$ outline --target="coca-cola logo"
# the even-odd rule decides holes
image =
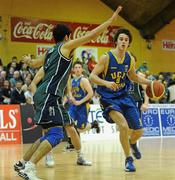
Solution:
[[[54,26],[60,22],[54,21],[45,20],[33,19],[20,18],[16,17],[12,17],[11,20],[11,39],[12,41],[25,42],[35,42],[50,43],[54,43],[53,37],[53,33],[52,33]],[[111,26],[105,31],[95,39],[88,43],[87,45],[98,46],[104,46],[113,47],[113,43],[112,39],[114,34],[118,28],[119,27],[113,26]],[[61,22],[69,26],[72,31],[72,39],[80,38],[88,33],[93,29],[97,27],[99,25],[91,24],[75,23],[65,22]]]
[[[90,32],[91,31],[87,28],[89,27],[79,26],[78,26],[75,30],[73,34],[73,39],[79,38],[85,36],[86,34]],[[109,34],[108,36],[109,31],[107,30],[105,31],[99,36],[98,36],[96,40],[93,40],[90,42],[95,43],[102,43],[106,44],[109,43]]]
[[[15,38],[21,38],[34,39],[45,40],[50,41],[52,39],[53,35],[52,36],[52,31],[54,27],[55,26],[51,24],[41,23],[40,23],[35,26],[34,24],[33,26],[31,22],[25,22],[19,21],[15,26],[14,28],[13,35]]]

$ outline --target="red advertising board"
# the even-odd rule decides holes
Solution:
[[[59,23],[63,23],[69,26],[72,32],[72,37],[73,39],[84,36],[87,33],[99,25],[93,24],[78,23],[64,22],[52,21],[48,20],[36,19],[25,18],[17,17],[11,17],[11,39],[12,41],[23,42],[44,43],[54,43],[53,37],[52,35],[52,31],[55,25]],[[113,41],[113,37],[115,33],[119,27],[117,26],[111,26],[96,39],[85,45],[94,46],[98,46],[113,47],[114,45]]]
[[[18,105],[0,105],[0,144],[20,144],[21,142],[21,121],[20,110],[20,106]]]

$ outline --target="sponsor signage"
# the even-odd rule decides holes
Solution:
[[[47,51],[52,48],[52,46],[42,45],[37,45],[36,48],[36,55],[37,57],[42,55]]]
[[[175,51],[175,40],[162,40],[162,49],[164,50],[171,51]]]
[[[144,129],[144,133],[143,136],[160,136],[161,134],[160,126],[159,117],[159,113],[158,108],[149,108],[148,110],[142,113],[142,121]]]
[[[34,121],[33,116],[34,118],[34,110],[32,105],[28,104],[24,105],[22,105],[21,108],[21,115],[22,131],[23,141],[24,145],[26,143],[32,143],[36,141],[36,140],[42,136],[42,130],[41,126],[37,126]]]
[[[162,131],[163,136],[175,136],[175,108],[160,108],[160,115],[161,119]]]
[[[89,113],[88,120],[89,122],[93,122],[95,120],[99,122],[100,128],[101,130],[99,134],[97,134],[95,129],[92,129],[83,133],[81,133],[81,139],[84,140],[98,140],[117,139],[116,129],[116,125],[115,123],[113,124],[108,123],[103,117],[102,112],[100,105],[93,105],[93,103],[90,107],[90,111]]]
[[[0,105],[0,144],[20,144],[21,142],[21,123],[20,106],[18,105]]]
[[[93,24],[78,23],[64,22],[52,21],[48,20],[36,19],[17,17],[11,17],[11,41],[22,42],[44,43],[54,43],[52,32],[53,29],[55,25],[59,23],[63,23],[69,26],[72,32],[71,36],[72,36],[73,39],[78,38],[83,36],[93,29],[99,25]],[[96,40],[91,41],[91,42],[86,44],[86,45],[93,46],[97,46],[114,47],[113,38],[113,37],[115,33],[119,27],[117,26],[110,26],[109,28],[100,35],[98,36]]]

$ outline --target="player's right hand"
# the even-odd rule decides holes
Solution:
[[[112,16],[111,19],[112,22],[116,21],[117,18],[119,13],[122,9],[122,6],[118,6],[116,10]]]
[[[116,91],[118,89],[118,85],[114,82],[107,81],[106,83],[106,87],[114,91]]]

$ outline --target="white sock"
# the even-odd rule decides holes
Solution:
[[[78,158],[79,157],[83,157],[83,155],[81,151],[81,148],[80,150],[76,150]]]

